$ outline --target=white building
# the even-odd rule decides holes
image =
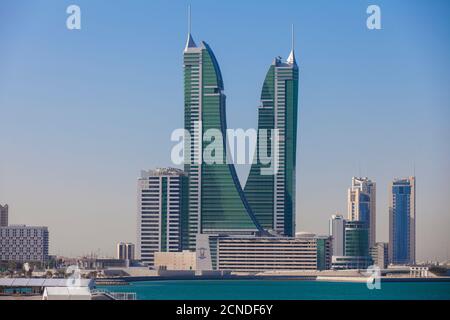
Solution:
[[[0,227],[7,227],[8,225],[8,206],[6,203],[4,206],[0,205]]]
[[[321,270],[330,268],[331,264],[331,237],[319,237],[313,234],[306,233],[296,234],[296,237],[264,237],[242,236],[220,236],[204,235],[208,237],[203,243],[198,243],[197,252],[197,270],[206,270],[201,266],[210,266],[210,269],[240,272],[286,271],[289,270]]]
[[[374,247],[376,240],[376,183],[365,177],[353,177],[351,186],[348,190],[348,221],[362,221],[366,222],[369,229],[369,247]]]
[[[150,266],[154,266],[154,252],[176,252],[181,250],[182,222],[183,217],[182,213],[187,211],[182,209],[184,204],[183,195],[184,186],[187,181],[187,177],[182,170],[171,168],[163,168],[149,171],[141,171],[141,177],[138,181],[138,239],[137,245],[140,259],[146,264]],[[183,225],[187,226],[186,220]]]
[[[38,262],[45,263],[48,259],[49,237],[48,227],[37,227],[21,225],[12,225],[7,227],[0,227],[0,260],[3,261],[28,262]]]
[[[332,215],[332,216],[329,222],[329,233],[332,238],[332,256],[344,256],[345,248],[345,224],[346,222],[342,215]]]
[[[132,243],[119,242],[117,245],[117,259],[122,260],[135,260],[135,245]]]

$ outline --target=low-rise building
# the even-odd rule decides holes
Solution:
[[[209,239],[204,241],[201,246],[197,248],[197,265],[209,266],[213,269],[240,272],[254,272],[296,270],[319,270],[323,268],[329,268],[331,264],[331,237],[318,237],[313,234],[304,234],[299,234],[295,237],[265,237],[243,236],[209,236]],[[202,262],[208,260],[212,261],[207,263]]]
[[[0,261],[11,261],[23,263],[26,262],[37,262],[44,263],[48,261],[49,239],[48,227],[38,226],[12,225],[7,227],[0,227]]]
[[[154,263],[155,269],[160,270],[196,270],[196,253],[191,251],[183,251],[181,252],[155,252],[154,257]]]
[[[373,264],[378,266],[378,267],[383,269],[387,267],[389,258],[388,255],[388,243],[378,242],[377,242],[374,247],[370,248],[370,254],[372,258],[373,262]]]

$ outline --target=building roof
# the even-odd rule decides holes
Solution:
[[[69,287],[68,283],[68,279],[40,278],[0,278],[0,287]],[[78,287],[87,287],[91,288],[95,286],[94,280],[90,279],[80,279],[78,283]]]

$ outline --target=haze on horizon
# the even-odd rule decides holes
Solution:
[[[297,230],[328,234],[328,218],[337,212],[347,216],[347,192],[352,176],[367,176],[377,182],[377,241],[388,241],[388,187],[393,178],[417,175],[417,260],[448,260],[450,252],[450,143],[450,42],[449,2],[442,0],[429,5],[426,1],[354,1],[350,2],[308,1],[279,1],[276,6],[268,2],[257,5],[235,1],[216,3],[191,0],[195,41],[206,40],[214,50],[222,71],[227,99],[228,128],[256,128],[260,92],[265,74],[275,56],[287,57],[290,49],[290,24],[296,26],[296,55],[300,70],[297,182]],[[137,178],[141,169],[170,166],[171,132],[183,126],[183,90],[182,53],[186,38],[186,1],[169,2],[161,1],[38,1],[34,2],[5,0],[0,7],[0,151],[0,203],[10,205],[10,224],[47,225],[50,233],[50,254],[71,256],[93,253],[112,256],[118,241],[136,242]],[[69,32],[65,25],[67,6],[74,3],[82,9],[82,30]],[[382,11],[382,30],[367,30],[366,9],[369,4],[378,4]],[[245,181],[249,168],[239,167],[241,182]]]

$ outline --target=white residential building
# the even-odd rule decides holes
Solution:
[[[181,251],[182,225],[182,219],[187,218],[183,216],[184,209],[183,192],[184,186],[187,181],[187,177],[182,170],[171,168],[161,168],[156,170],[144,171],[141,172],[141,177],[138,181],[138,241],[137,243],[139,256],[142,262],[150,266],[154,266],[154,252],[174,252]],[[183,226],[187,227],[187,223],[185,220]]]

